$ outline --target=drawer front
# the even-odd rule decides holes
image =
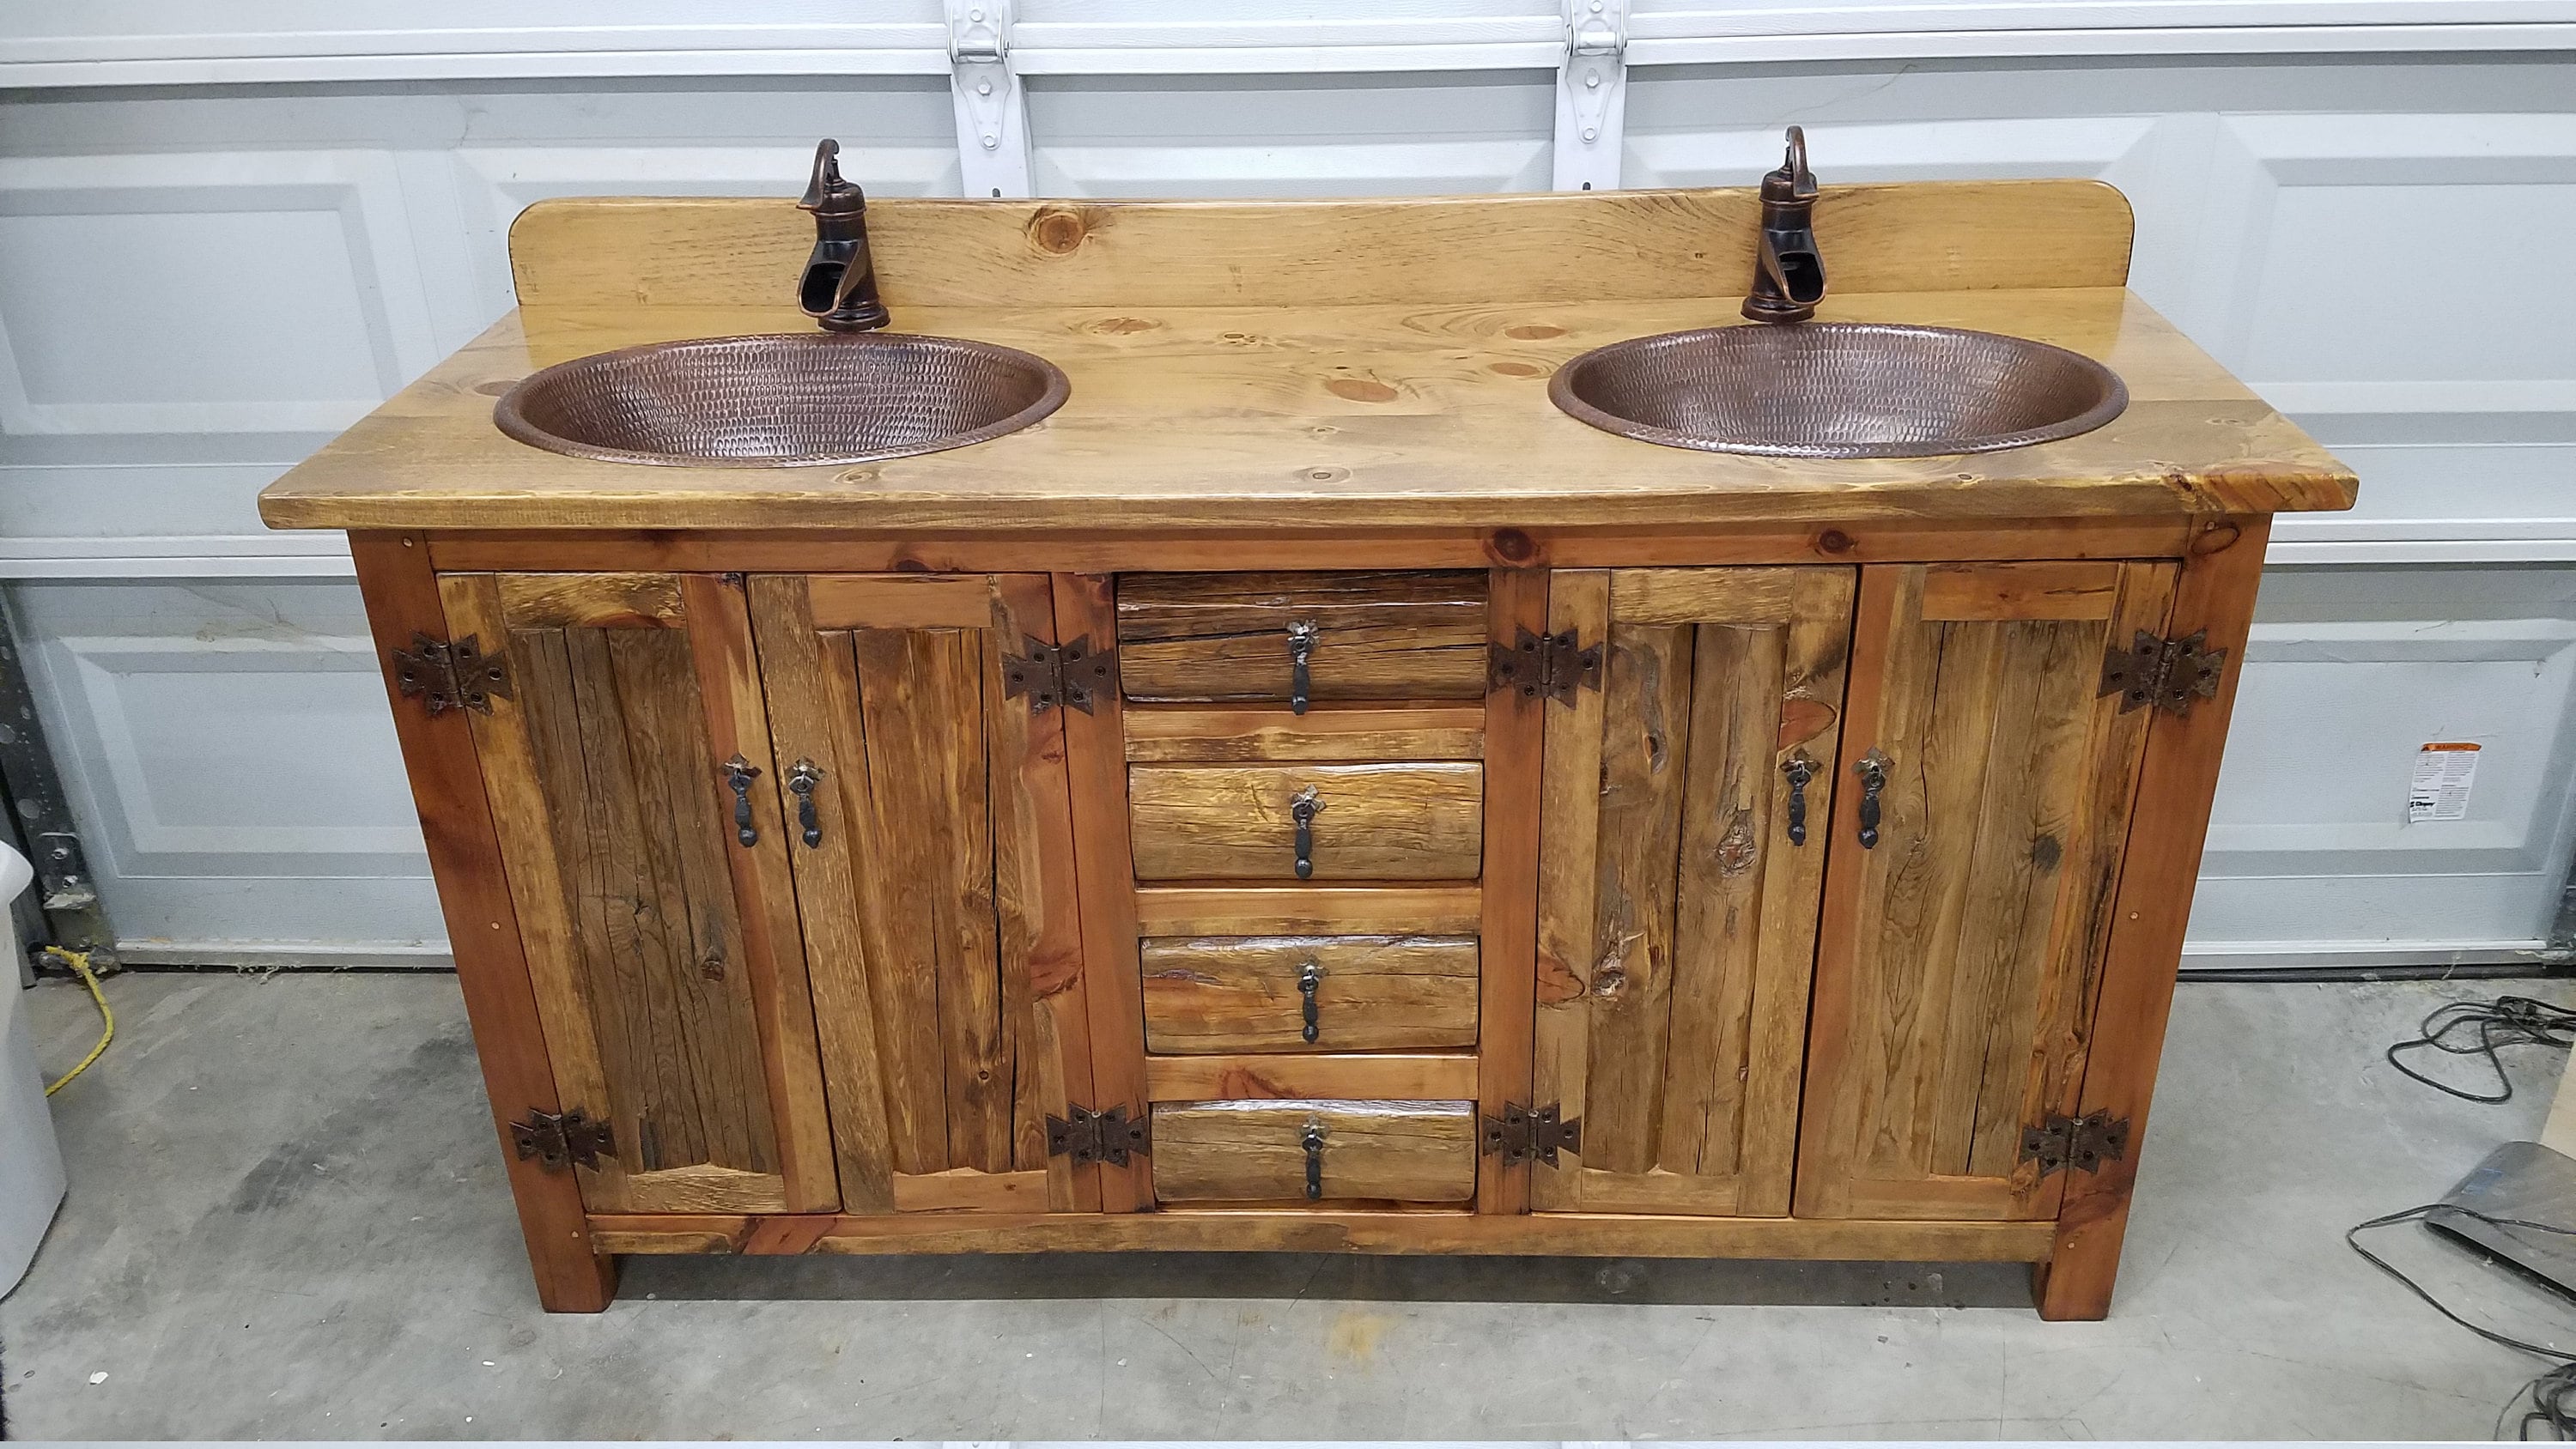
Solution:
[[[1313,765],[1139,765],[1130,768],[1131,835],[1136,876],[1144,880],[1469,880],[1481,870],[1483,771],[1477,762]],[[1312,805],[1300,853],[1300,801]]]
[[[1158,938],[1142,942],[1142,993],[1147,1049],[1155,1053],[1320,1052],[1469,1047],[1477,1041],[1478,947],[1473,936],[1380,935]]]
[[[1474,1198],[1477,1144],[1472,1102],[1286,1100],[1157,1104],[1153,1109],[1151,1167],[1158,1200],[1166,1202],[1288,1202],[1356,1199],[1428,1203],[1462,1203]]]
[[[1488,680],[1487,575],[1480,571],[1449,571],[1129,575],[1119,581],[1117,612],[1120,675],[1127,698],[1142,701],[1286,701],[1296,695],[1296,638],[1307,635],[1306,694],[1311,701],[1482,699]]]

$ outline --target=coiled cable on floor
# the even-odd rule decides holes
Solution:
[[[2538,1044],[2564,1050],[2576,1045],[2576,1011],[2519,995],[2504,995],[2492,999],[2447,1002],[2427,1015],[2419,1026],[2419,1036],[2392,1044],[2385,1053],[2388,1063],[2406,1076],[2457,1098],[2488,1104],[2508,1102],[2515,1092],[2498,1054],[2501,1047]],[[2454,1055],[2483,1057],[2499,1088],[2490,1094],[2456,1087],[2415,1071],[2401,1059],[2401,1053],[2431,1049]],[[2461,1035],[2474,1027],[2475,1039],[2462,1040]]]
[[[2555,1362],[2555,1366],[2529,1381],[2499,1413],[2494,1436],[2502,1436],[2505,1417],[2523,1406],[2519,1437],[2528,1439],[2534,1426],[2546,1423],[2559,1441],[2576,1440],[2576,1354],[2513,1336],[2474,1322],[2447,1306],[2414,1279],[2360,1242],[2362,1232],[2423,1218],[2436,1211],[2446,1211],[2499,1228],[2514,1228],[2562,1236],[2576,1235],[2576,1229],[2557,1224],[2493,1216],[2455,1204],[2435,1203],[2417,1206],[2362,1222],[2349,1229],[2344,1237],[2350,1249],[2453,1323],[2492,1343]]]
[[[51,1097],[101,1058],[114,1038],[115,1019],[92,966],[90,953],[50,945],[42,948],[43,953],[69,967],[85,985],[102,1018],[103,1030],[96,1044],[84,1058],[61,1077],[46,1086],[44,1095]]]

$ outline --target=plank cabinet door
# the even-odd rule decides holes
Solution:
[[[562,1107],[611,1124],[611,1152],[580,1172],[585,1205],[609,1212],[814,1212],[838,1203],[805,969],[744,594],[714,575],[458,575],[440,582],[451,636],[506,651],[511,687],[471,718]]]
[[[2151,710],[2123,711],[2120,695],[2099,695],[2107,649],[2143,630],[2161,633],[2175,577],[2168,563],[2072,562],[1876,566],[1863,571],[1814,1004],[1796,1208],[1800,1216],[2027,1220],[2054,1216],[2065,1179],[2022,1159],[2023,1129],[2076,1109],[2126,830]],[[1881,771],[1875,845],[1863,845],[1863,764]]]
[[[1549,708],[1545,742],[1535,1100],[1582,1122],[1580,1151],[1531,1173],[1534,1210],[1779,1215],[1789,1210],[1805,1023],[1843,695],[1855,573],[1846,567],[1559,571],[1551,582],[1550,629],[1606,641],[1602,689]]]
[[[1054,639],[1052,595],[1045,575],[753,576],[749,588],[778,759],[798,815],[789,828],[846,1212],[1097,1210],[1098,1171],[1047,1154],[1045,1118],[1091,1096],[1062,707],[1033,712],[1031,698],[1005,694],[1004,659]]]

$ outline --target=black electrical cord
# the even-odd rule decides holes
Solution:
[[[2494,1435],[2501,1438],[2505,1417],[2527,1400],[2517,1436],[2528,1441],[2533,1425],[2547,1423],[2558,1441],[2576,1440],[2576,1354],[2520,1339],[2474,1322],[2453,1311],[2401,1270],[2360,1243],[2359,1235],[2365,1231],[2420,1219],[2437,1210],[2446,1210],[2494,1227],[2517,1228],[2563,1236],[2576,1236],[2576,1228],[2527,1220],[2497,1217],[2456,1205],[2436,1203],[2421,1205],[2359,1223],[2347,1231],[2346,1244],[2367,1262],[2397,1282],[2444,1317],[2489,1342],[2556,1362],[2556,1366],[2533,1379],[2500,1410]]]
[[[2499,1048],[2521,1045],[2542,1045],[2564,1050],[2576,1045],[2576,1011],[2519,995],[2502,995],[2490,1001],[2458,1001],[2446,1003],[2428,1014],[2419,1025],[2419,1036],[2392,1044],[2385,1053],[2388,1063],[2410,1078],[2453,1096],[2480,1103],[2497,1104],[2509,1101],[2515,1091],[2499,1056]],[[2492,1093],[2467,1090],[2439,1081],[2407,1066],[2400,1053],[2428,1049],[2454,1055],[2483,1057],[2499,1088]],[[2461,1041],[2457,1036],[2474,1027],[2475,1040]]]

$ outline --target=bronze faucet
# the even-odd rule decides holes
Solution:
[[[1742,307],[1742,316],[1761,322],[1795,322],[1810,319],[1826,291],[1825,273],[1812,228],[1812,216],[1818,185],[1808,166],[1802,127],[1792,125],[1786,131],[1787,152],[1782,166],[1764,175],[1761,184],[1762,213],[1754,280]]]
[[[833,138],[818,143],[811,182],[799,205],[814,216],[818,238],[802,274],[798,298],[803,311],[829,331],[858,332],[886,328],[890,318],[877,293],[865,222],[865,200],[862,188],[843,179],[837,166],[838,144]]]

